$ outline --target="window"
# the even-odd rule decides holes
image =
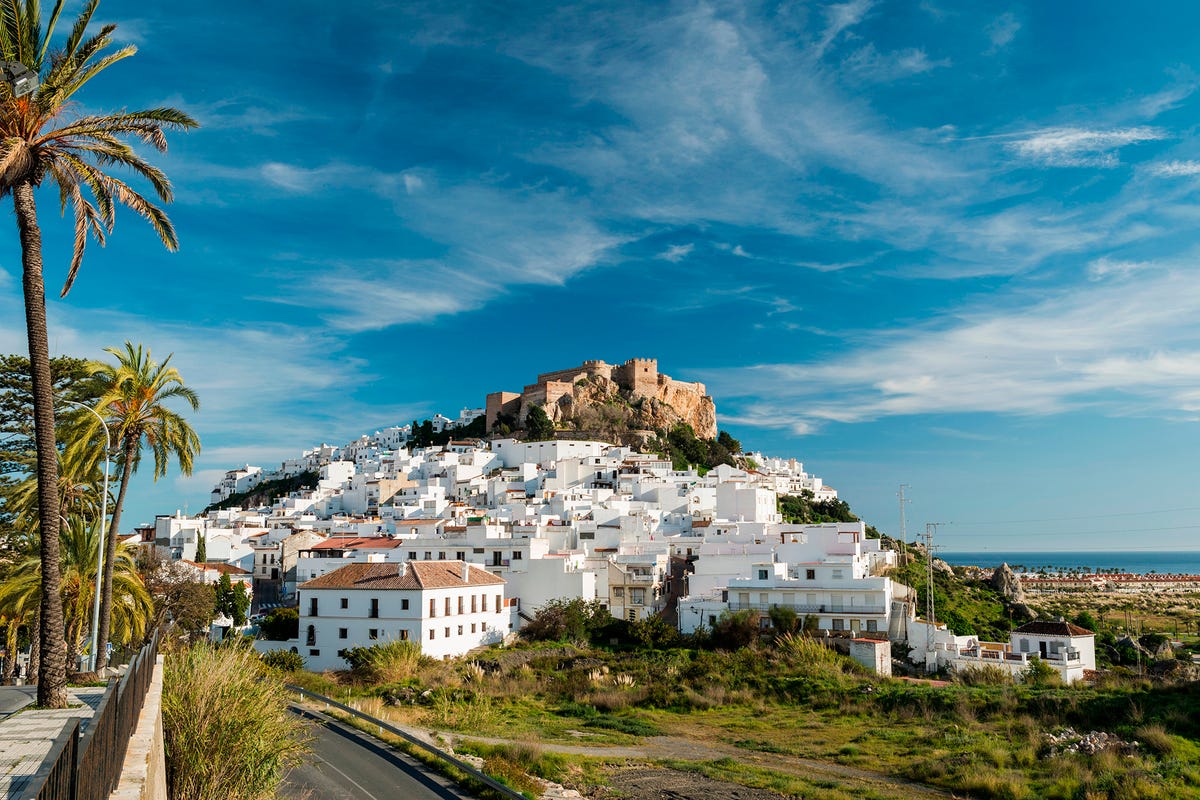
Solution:
[[[631,604],[638,605],[644,604],[645,594],[644,589],[631,589],[630,594],[630,600]]]
[[[709,615],[709,621],[708,623],[710,627],[716,625],[717,619],[716,615]]]
[[[318,649],[310,649],[309,652],[310,656],[319,656],[320,654],[320,650]]]
[[[464,599],[461,595],[457,599],[457,613],[460,615],[464,613]]]
[[[407,641],[409,638],[409,631],[406,629],[401,629],[399,632],[399,637],[401,641]]]
[[[815,580],[816,576],[815,575],[815,569],[806,569],[806,580]]]
[[[441,560],[445,560],[446,556],[444,551],[440,551],[438,554],[438,559]]]
[[[415,551],[409,551],[408,554],[408,560],[412,561],[417,559],[417,552]]]
[[[614,597],[624,598],[624,587],[619,586],[615,586],[613,589],[613,593]]]
[[[444,600],[444,612],[447,616],[451,614],[451,598],[447,597]]]
[[[369,617],[374,618],[379,618],[379,602],[378,598],[371,598],[370,602]]]
[[[306,644],[311,646],[316,644],[316,639],[315,626],[309,625],[307,628]]]
[[[768,580],[768,569],[758,569],[758,576],[759,580]]]
[[[424,560],[431,560],[431,551],[425,551],[424,554]]]
[[[459,635],[463,635],[464,629],[463,625],[459,625],[457,629],[458,636]]]
[[[522,556],[521,551],[513,551],[512,556],[512,560],[521,560]]]
[[[472,634],[476,633],[476,629],[477,627],[476,623],[472,623],[470,627],[471,627],[471,632]]]
[[[309,616],[315,617],[319,616],[318,611],[318,599],[314,597],[310,599],[310,609]]]
[[[457,551],[456,554],[456,559],[460,561],[465,561],[465,553],[462,551]]]
[[[432,628],[429,631],[429,637],[427,637],[431,640],[435,640],[435,632]]]
[[[497,613],[502,612],[503,603],[501,595],[497,594],[495,597],[496,601],[495,608]]]
[[[338,639],[344,639],[348,638],[348,628],[338,628]]]
[[[833,569],[831,577],[835,580],[839,580],[843,579],[843,570],[839,569]]]
[[[488,612],[488,605],[487,598],[486,594],[480,594],[482,607],[480,609],[484,612]]]
[[[401,601],[401,610],[409,610],[409,599],[404,597]]]
[[[378,629],[369,629],[368,634],[368,638],[371,640],[378,640]]]
[[[841,631],[845,630],[845,620],[841,618],[834,618],[832,621],[832,629],[836,631]]]
[[[877,632],[877,620],[866,620],[866,630],[869,632]]]
[[[444,630],[444,634],[447,639],[450,635],[450,627],[446,626]]]
[[[436,608],[436,601],[433,597],[429,601],[429,617],[437,617]]]
[[[340,598],[340,609],[348,609],[348,598]]]
[[[473,595],[471,597],[471,613],[477,613],[477,596]]]

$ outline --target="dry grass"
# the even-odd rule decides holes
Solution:
[[[262,800],[273,797],[285,771],[307,751],[304,723],[286,711],[290,698],[276,674],[265,668],[255,652],[244,648],[199,646],[167,656],[164,675],[163,716],[170,796],[175,800]]]

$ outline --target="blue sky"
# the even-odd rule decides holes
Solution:
[[[264,2],[221,8],[104,0],[98,15],[141,51],[92,82],[79,110],[175,104],[203,123],[156,160],[175,181],[180,253],[166,253],[142,221],[123,213],[106,249],[92,246],[71,296],[50,302],[52,349],[90,358],[128,338],[167,354],[203,400],[194,423],[205,445],[194,478],[138,479],[125,520],[131,524],[178,508],[201,509],[219,472],[246,462],[271,466],[306,447],[461,407],[586,358],[658,357],[663,372],[709,384],[723,426],[750,448],[801,459],[880,529],[898,532],[897,485],[910,484],[909,531],[943,521],[938,538],[948,549],[1194,549],[1200,540],[1195,453],[1200,442],[1200,282],[1194,266],[1200,242],[1200,51],[1194,35],[1200,12],[1189,4],[870,2],[823,3],[469,4]],[[18,247],[11,215],[0,231],[0,347],[22,351]],[[50,190],[40,194],[48,287],[62,284],[70,238]]]

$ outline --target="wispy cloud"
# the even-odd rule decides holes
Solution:
[[[1150,174],[1161,177],[1188,177],[1200,175],[1200,161],[1188,160],[1174,160],[1150,165],[1147,170]]]
[[[1166,132],[1158,128],[1146,126],[1101,130],[1072,127],[1048,128],[1020,138],[1008,146],[1017,155],[1047,166],[1068,167],[1115,167],[1120,163],[1116,151],[1125,146],[1163,139],[1167,136]]]
[[[1125,278],[1135,273],[1149,269],[1155,266],[1152,262],[1139,262],[1111,259],[1107,257],[1102,257],[1089,263],[1088,268],[1088,276],[1090,280],[1096,281],[1111,277]]]
[[[900,415],[976,412],[1043,416],[1089,405],[1112,414],[1192,412],[1200,408],[1200,395],[1193,386],[1200,367],[1200,351],[1188,327],[1200,294],[1200,286],[1183,270],[1165,270],[1133,283],[1098,283],[1049,295],[1033,304],[1019,305],[1010,297],[1007,310],[965,312],[933,321],[921,331],[898,330],[859,334],[856,349],[830,363],[774,364],[701,375],[713,391],[732,397],[753,398],[744,410],[734,400],[732,413],[741,423],[793,429],[830,422],[858,422]]]
[[[879,52],[873,43],[868,43],[848,57],[844,63],[845,68],[852,73],[867,80],[881,82],[894,80],[931,71],[938,68],[948,67],[952,64],[949,58],[931,59],[923,49],[911,48],[895,52],[883,53]]]
[[[680,245],[671,245],[664,251],[656,256],[656,258],[668,261],[672,263],[677,263],[685,259],[694,249],[694,244],[689,243]]]
[[[1006,12],[990,22],[984,29],[991,46],[988,52],[994,53],[1008,46],[1013,40],[1021,27],[1020,23],[1012,12]]]

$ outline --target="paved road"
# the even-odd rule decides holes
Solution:
[[[474,800],[443,776],[428,773],[419,762],[386,746],[376,739],[321,714],[293,706],[292,711],[310,721],[314,738],[312,743],[313,751],[302,765],[294,769],[285,777],[280,794],[284,797],[305,800]]]

